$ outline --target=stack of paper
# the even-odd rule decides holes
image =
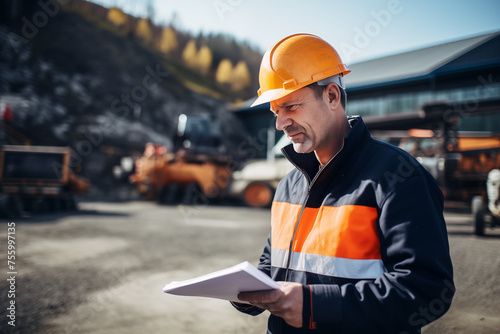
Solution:
[[[209,297],[233,301],[239,301],[237,297],[238,293],[245,292],[278,289],[280,286],[274,281],[247,261],[237,265],[205,275],[195,278],[183,281],[175,281],[168,284],[163,288],[163,292],[176,295]]]

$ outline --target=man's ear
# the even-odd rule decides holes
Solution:
[[[327,94],[328,102],[331,108],[336,109],[341,105],[341,95],[340,90],[337,84],[332,82],[330,83],[329,83],[325,90],[326,94]]]

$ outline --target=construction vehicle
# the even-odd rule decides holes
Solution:
[[[487,184],[487,206],[482,196],[475,196],[472,200],[472,213],[474,220],[475,230],[475,234],[481,236],[485,234],[485,228],[488,223],[490,227],[500,226],[500,169],[494,169],[488,173]]]
[[[437,181],[448,200],[470,201],[475,196],[485,196],[487,191],[485,186],[488,173],[493,169],[500,167],[500,133],[472,131],[455,131],[455,137],[449,138],[443,147],[443,141],[434,130],[414,129],[393,131],[388,132],[372,131],[372,136],[400,147],[414,156],[431,174]]]
[[[174,152],[169,152],[166,146],[148,143],[142,156],[135,161],[135,173],[129,177],[130,181],[136,185],[136,189],[147,199],[156,200],[161,203],[170,204],[204,204],[224,197],[232,174],[230,167],[231,159],[225,152],[215,120],[207,116],[201,115],[187,116],[183,114],[178,117],[177,131],[174,140]]]
[[[0,212],[3,216],[12,217],[20,217],[24,211],[48,211],[71,210],[76,209],[75,194],[82,194],[88,192],[90,185],[88,180],[79,178],[70,168],[71,160],[71,149],[67,147],[39,146],[5,145],[0,150]]]
[[[457,131],[457,118],[473,115],[482,115],[500,112],[500,100],[489,100],[474,103],[475,108],[470,111],[470,103],[459,104],[437,103],[424,105],[420,111],[410,113],[386,115],[382,117],[365,117],[364,120],[373,137],[387,141],[408,151],[433,175],[441,188],[447,202],[459,202],[469,204],[474,218],[474,228],[475,234],[480,235],[484,234],[485,221],[483,217],[487,211],[487,184],[490,172],[496,169],[500,169],[500,133],[484,132],[471,132]],[[490,221],[492,227],[498,225],[493,217]]]
[[[282,155],[281,148],[292,142],[284,133],[279,140],[274,144],[274,129],[268,133],[268,147],[266,159],[257,159],[249,161],[242,165],[241,168],[233,172],[232,181],[229,190],[229,195],[240,200],[248,206],[259,208],[265,208],[270,207],[276,190],[280,180],[295,167]]]

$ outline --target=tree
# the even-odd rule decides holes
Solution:
[[[153,34],[151,25],[149,20],[144,18],[139,19],[139,20],[137,25],[135,31],[136,36],[140,38],[143,42],[150,45],[153,39]]]
[[[222,59],[218,66],[216,73],[216,81],[220,84],[228,84],[231,82],[232,74],[232,66],[233,68],[231,61],[227,59]]]
[[[201,47],[197,55],[197,67],[203,75],[205,75],[209,72],[212,62],[212,55],[211,51],[209,47],[205,45]]]
[[[177,35],[175,31],[172,27],[173,26],[170,26],[163,29],[162,32],[159,42],[159,50],[162,52],[166,53],[170,53],[175,50],[177,49],[179,43],[178,42]]]
[[[251,84],[251,76],[246,63],[246,62],[242,60],[237,63],[232,72],[232,76],[231,85],[234,91],[239,92],[237,91],[241,91],[247,87]]]
[[[146,0],[145,2],[146,10],[146,14],[148,19],[152,22],[154,21],[154,17],[155,11],[154,1],[150,0]]]
[[[114,7],[113,7],[108,10],[107,19],[115,25],[119,27],[124,25],[126,24],[128,20],[127,16],[121,9]]]
[[[182,54],[182,58],[186,65],[194,70],[197,66],[197,49],[195,41],[192,38],[187,44]]]

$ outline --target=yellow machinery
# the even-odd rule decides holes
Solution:
[[[19,216],[24,210],[33,211],[54,211],[76,209],[74,194],[86,193],[91,188],[88,180],[78,178],[72,170],[70,165],[71,157],[71,151],[69,147],[4,145],[0,152],[0,192],[1,196],[0,205],[0,212],[5,216],[12,217]]]
[[[163,203],[172,203],[201,204],[211,200],[221,198],[224,194],[231,178],[231,171],[227,163],[223,163],[204,159],[196,161],[189,161],[181,152],[175,155],[167,152],[166,147],[147,143],[144,155],[135,161],[135,173],[130,177],[130,181],[136,184],[137,190],[147,198],[157,200]]]

